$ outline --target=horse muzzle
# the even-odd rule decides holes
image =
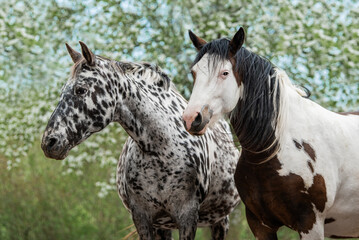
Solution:
[[[44,134],[42,141],[41,147],[46,157],[58,160],[62,160],[67,157],[68,153],[71,149],[70,145],[59,136],[55,134]]]
[[[195,135],[202,135],[204,134],[211,119],[214,112],[210,109],[208,104],[207,104],[202,107],[201,111],[194,114],[195,115],[185,112],[183,115],[183,123],[185,128],[190,134]]]

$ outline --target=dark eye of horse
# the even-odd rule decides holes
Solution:
[[[76,95],[84,95],[87,91],[87,89],[83,87],[76,87],[75,92]]]
[[[230,73],[226,71],[222,73],[224,74],[222,75],[226,76]]]

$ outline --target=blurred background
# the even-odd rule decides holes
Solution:
[[[312,93],[311,99],[334,111],[356,111],[359,107],[359,1],[313,0],[304,1],[294,0],[243,0],[230,1],[208,0],[204,1],[184,0],[180,1],[160,0],[93,0],[81,1],[59,0],[0,0],[0,239],[121,239],[133,230],[131,218],[117,195],[115,181],[116,163],[127,135],[119,124],[112,124],[74,149],[65,161],[46,160],[40,148],[41,135],[51,114],[57,103],[62,87],[67,80],[72,62],[65,49],[65,41],[79,50],[78,40],[82,40],[97,54],[119,60],[155,62],[169,74],[182,94],[188,99],[191,90],[192,78],[189,74],[189,67],[196,54],[187,34],[187,30],[191,29],[199,36],[207,40],[232,36],[241,25],[247,32],[246,47],[267,58],[287,72],[295,84],[306,86]],[[240,206],[231,216],[231,226],[228,239],[253,239]],[[281,229],[279,239],[299,239],[297,234],[287,229]],[[196,239],[209,239],[209,230],[197,230]]]

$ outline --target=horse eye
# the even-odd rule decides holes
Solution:
[[[85,95],[83,94],[87,93],[87,89],[83,87],[77,87],[75,90],[75,94],[78,95]]]
[[[225,77],[226,76],[230,73],[226,71],[222,73]]]

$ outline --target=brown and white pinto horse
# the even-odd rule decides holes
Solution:
[[[207,43],[190,31],[190,38],[199,52],[191,68],[195,83],[189,103],[183,115],[185,127],[192,134],[202,134],[223,114],[229,113],[231,123],[242,147],[242,152],[236,169],[235,180],[240,196],[245,204],[248,224],[257,239],[277,239],[276,231],[284,225],[298,232],[302,239],[324,239],[324,236],[336,238],[345,237],[359,237],[359,117],[354,114],[338,114],[327,110],[305,97],[305,93],[291,83],[286,73],[272,65],[269,61],[242,47],[244,40],[244,32],[241,27],[232,40],[220,39]]]

